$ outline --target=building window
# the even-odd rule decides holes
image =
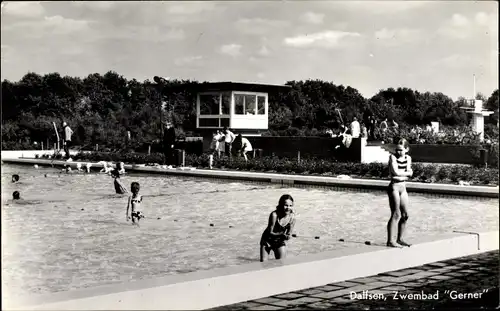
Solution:
[[[257,107],[257,114],[260,115],[265,115],[265,107],[266,97],[264,96],[258,96]]]
[[[220,114],[219,109],[220,98],[220,94],[200,94],[199,98],[200,100],[200,115],[218,115]]]
[[[220,127],[228,127],[229,129],[229,120],[230,122],[229,118],[221,118],[220,121]]]
[[[245,95],[245,114],[250,115],[255,115],[256,113],[256,96],[254,95]]]
[[[223,115],[229,115],[230,113],[231,97],[231,93],[222,93],[221,106],[221,111]]]
[[[199,127],[219,127],[219,118],[200,118],[199,121]]]
[[[245,110],[244,109],[244,95],[240,94],[234,94],[235,108],[235,114],[243,115]]]

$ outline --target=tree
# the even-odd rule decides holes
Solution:
[[[485,105],[484,105],[487,110],[494,111],[494,112],[487,120],[488,123],[498,124],[499,116],[499,91],[497,88],[485,102]]]

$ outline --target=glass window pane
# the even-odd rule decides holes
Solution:
[[[265,101],[267,99],[263,96],[258,96],[258,114],[260,115],[264,115],[265,113]]]
[[[235,114],[243,115],[244,113],[244,95],[240,94],[236,94],[234,95],[235,105]]]
[[[256,111],[256,96],[254,95],[245,95],[245,114],[255,115]]]
[[[219,101],[220,95],[216,94],[215,95],[209,94],[201,94],[200,97],[200,114],[203,115],[219,115]]]
[[[228,127],[229,129],[229,118],[221,118],[220,121],[220,127]]]
[[[232,93],[223,93],[222,96],[222,114],[226,114],[229,115],[230,113],[231,94]]]
[[[199,127],[219,127],[219,119],[217,118],[200,118],[199,121]]]

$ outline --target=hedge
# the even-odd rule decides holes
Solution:
[[[272,157],[266,157],[250,159],[246,162],[240,158],[230,159],[223,157],[219,159],[214,158],[213,168],[222,169],[275,173],[319,175],[327,176],[342,175],[348,175],[352,177],[384,179],[388,178],[388,166],[384,163],[348,163],[322,159],[304,159],[299,162],[295,159]],[[460,181],[468,182],[472,185],[498,185],[499,173],[498,168],[484,168],[460,165],[438,165],[413,163],[414,174],[410,181],[433,183],[447,183],[456,184]],[[134,153],[114,153],[93,152],[89,153],[79,153],[73,157],[73,161],[90,161],[95,162],[102,161],[123,162],[129,164],[154,164],[163,162],[163,154],[157,153],[150,154]],[[209,158],[206,153],[200,156],[185,154],[185,165],[198,168],[209,168]]]

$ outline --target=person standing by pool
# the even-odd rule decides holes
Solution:
[[[171,121],[167,121],[166,126],[164,130],[163,142],[164,152],[164,164],[167,165],[173,165],[173,154],[174,146],[176,139],[176,134],[174,126],[173,128],[173,124]]]
[[[232,153],[232,143],[233,143],[235,139],[235,135],[226,127],[224,127],[223,130],[223,132],[225,136],[224,143],[225,141],[225,155],[231,158],[232,156],[231,151]]]
[[[137,182],[132,182],[131,185],[131,190],[132,194],[133,195],[129,196],[128,201],[126,213],[126,219],[127,221],[131,219],[133,224],[135,224],[136,219],[137,220],[137,224],[141,218],[144,218],[144,216],[140,210],[140,205],[142,202],[142,195],[139,194],[140,188],[140,184]],[[129,210],[131,211],[129,215]]]
[[[350,131],[353,138],[358,138],[360,135],[360,124],[357,119],[357,117],[354,117],[353,120],[350,125]]]
[[[71,139],[73,132],[66,122],[63,122],[64,138],[64,142],[63,142],[65,154],[65,158],[69,160],[70,156],[69,148],[71,144]]]
[[[260,242],[260,261],[262,262],[267,260],[271,250],[273,251],[276,259],[282,259],[286,257],[286,240],[289,240],[293,231],[295,223],[295,215],[292,208],[293,208],[294,201],[291,195],[285,194],[280,197],[278,205],[275,210],[270,214],[267,227],[263,233]]]
[[[388,189],[389,202],[391,211],[391,216],[388,222],[387,227],[388,237],[387,242],[387,246],[392,247],[411,246],[407,243],[403,240],[407,221],[409,217],[408,212],[408,205],[409,201],[405,181],[414,174],[411,167],[411,157],[407,153],[409,150],[409,145],[406,139],[402,138],[397,141],[395,154],[391,154],[389,158],[389,175],[391,179]],[[397,240],[394,242],[394,234],[396,230],[397,225]]]

